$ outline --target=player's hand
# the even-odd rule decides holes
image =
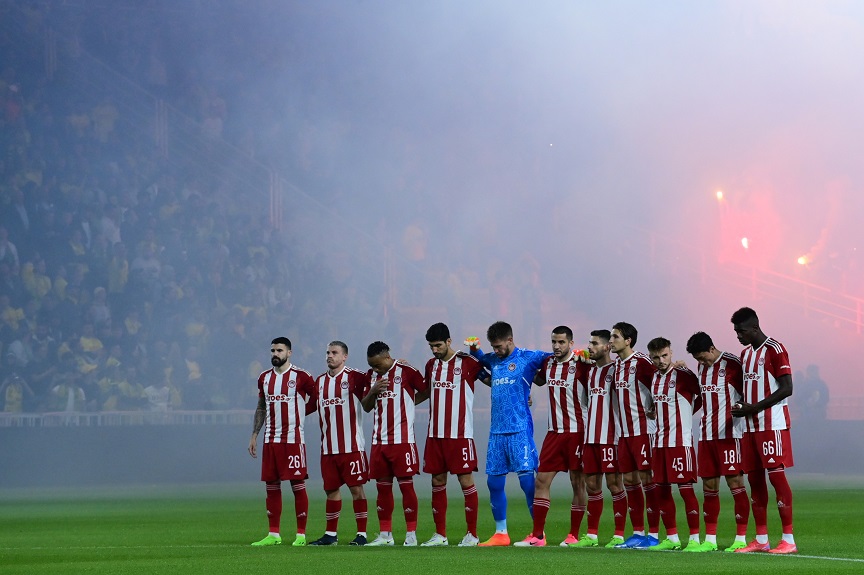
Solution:
[[[688,367],[685,361],[683,360],[678,360],[672,363],[672,368],[679,368],[679,369]]]
[[[380,392],[388,387],[390,383],[389,379],[385,378],[379,380],[370,388],[370,392],[375,394],[377,396]]]
[[[574,356],[578,361],[589,364],[593,364],[595,363],[590,357],[590,351],[583,349],[577,349],[573,351]]]
[[[531,395],[529,395],[527,403],[529,408],[532,406],[533,406],[533,399]]]
[[[647,410],[645,413],[647,418],[652,420],[656,419],[656,410],[654,409],[650,409],[652,410]]]
[[[734,405],[731,411],[732,417],[746,417],[754,415],[758,413],[758,410],[751,404],[743,402],[739,402]]]
[[[248,451],[252,458],[257,458],[257,454],[256,437],[253,437],[250,441],[248,448]]]
[[[478,337],[473,336],[465,339],[464,345],[472,349],[478,349],[480,346],[480,341]]]

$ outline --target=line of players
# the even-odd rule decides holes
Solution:
[[[453,350],[448,327],[439,323],[429,328],[426,337],[434,357],[427,362],[424,373],[391,357],[387,345],[376,341],[366,350],[370,370],[365,373],[346,367],[347,345],[332,341],[327,350],[328,371],[317,378],[290,364],[290,341],[276,337],[271,346],[271,368],[258,378],[259,400],[249,452],[255,458],[258,432],[266,426],[262,462],[262,480],[266,482],[270,534],[252,545],[280,545],[281,480],[290,480],[295,497],[297,536],[293,545],[304,545],[308,505],[302,417],[317,410],[322,434],[321,468],[327,497],[325,534],[310,545],[336,545],[343,483],[351,490],[358,533],[351,545],[392,545],[393,477],[401,489],[407,531],[404,546],[416,545],[417,500],[412,477],[419,472],[413,426],[415,405],[430,398],[430,416],[423,470],[432,475],[432,504],[436,533],[422,546],[446,546],[447,473],[457,476],[464,495],[467,531],[459,546],[510,546],[506,523],[505,479],[508,472],[516,472],[534,522],[533,531],[515,546],[546,546],[545,523],[550,504],[550,485],[557,472],[569,472],[573,492],[569,533],[560,546],[599,547],[598,530],[604,504],[602,486],[604,480],[613,500],[614,534],[605,547],[681,550],[671,485],[677,484],[685,506],[690,537],[685,552],[717,551],[716,530],[720,508],[719,477],[724,476],[733,495],[737,535],[726,551],[797,553],[792,531],[792,495],[783,469],[792,465],[787,398],[792,392],[791,370],[785,348],[762,332],[755,311],[743,307],[731,317],[738,339],[746,347],[740,357],[717,350],[708,334],[700,332],[688,339],[687,350],[699,363],[698,375],[673,360],[670,341],[657,337],[648,344],[649,356],[633,350],[639,334],[633,325],[620,321],[610,330],[592,330],[587,351],[574,350],[572,330],[563,325],[552,330],[552,353],[516,348],[510,325],[496,321],[486,333],[493,352],[484,355],[473,341],[469,354]],[[477,492],[472,473],[478,469],[473,437],[473,394],[477,379],[491,386],[491,420],[486,472],[496,533],[482,544],[477,537]],[[545,385],[549,394],[548,432],[538,459],[529,404],[532,384]],[[698,459],[699,476],[703,478],[706,541],[699,541],[699,505],[692,486],[697,480],[697,462],[692,443],[692,418],[702,408]],[[784,536],[773,550],[767,541],[767,472],[776,493]],[[380,535],[366,543],[367,507],[363,485],[370,478],[376,479]],[[371,461],[366,464],[361,411],[374,411]],[[742,470],[750,482],[757,537],[748,544],[745,540],[750,511]],[[624,539],[625,521],[629,514],[633,534]],[[578,536],[587,511],[587,533]],[[667,536],[659,538],[661,517]]]

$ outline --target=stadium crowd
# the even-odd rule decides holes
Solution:
[[[152,142],[127,137],[116,129],[125,108],[96,90],[90,97],[72,96],[62,89],[62,69],[46,74],[43,35],[48,8],[21,7],[18,15],[27,18],[27,42],[3,33],[0,55],[0,370],[0,409],[7,412],[248,408],[255,398],[248,382],[263,369],[253,361],[257,342],[289,317],[321,310],[294,309],[286,263],[291,260],[292,274],[304,274],[304,259],[291,257],[266,224],[266,197],[259,203],[229,201],[233,191],[199,165],[184,165],[181,169],[164,159]],[[136,37],[130,35],[122,46],[112,46],[120,55],[135,45]],[[213,110],[213,97],[200,105]]]

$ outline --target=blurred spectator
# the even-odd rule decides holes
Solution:
[[[110,308],[108,304],[107,296],[107,292],[105,288],[100,286],[93,290],[93,299],[87,313],[87,320],[96,326],[101,326],[106,324],[110,325],[112,317]]]
[[[827,414],[827,406],[829,402],[829,388],[821,378],[818,366],[811,364],[806,367],[805,374],[800,380],[795,382],[795,393],[792,401],[798,404],[798,409],[802,420],[814,422],[825,421]]]
[[[20,264],[17,247],[9,239],[9,234],[6,227],[0,226],[0,262],[16,269]]]
[[[47,407],[49,411],[62,412],[82,412],[86,410],[86,396],[83,388],[80,383],[82,377],[74,370],[64,370],[58,378],[56,384],[51,388]]]
[[[32,409],[36,401],[36,395],[23,376],[25,371],[20,364],[15,354],[10,353],[5,356],[6,375],[0,383],[0,398],[3,402],[3,411],[9,413],[20,413],[25,411],[25,407]]]

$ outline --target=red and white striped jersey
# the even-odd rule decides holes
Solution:
[[[791,375],[792,371],[786,348],[780,342],[768,337],[758,349],[753,349],[751,345],[744,349],[741,354],[743,369],[743,390],[744,402],[753,404],[763,400],[778,389],[777,379],[784,375]],[[787,400],[785,399],[775,405],[752,416],[746,418],[746,431],[784,430],[790,428],[790,421]]]
[[[740,358],[728,352],[722,352],[711,366],[706,367],[701,364],[697,367],[702,400],[701,435],[701,440],[712,440],[738,438],[742,437],[744,422],[744,418],[733,418],[731,414],[732,407],[742,399],[742,367]]]
[[[587,421],[585,435],[585,444],[599,444],[612,445],[617,444],[616,423],[618,405],[615,398],[614,373],[616,363],[613,361],[603,366],[592,365],[588,372],[586,385],[587,389]]]
[[[546,380],[546,385],[549,395],[548,431],[559,433],[579,433],[584,432],[585,415],[587,408],[587,394],[585,384],[587,364],[577,360],[572,351],[570,355],[564,362],[558,362],[553,355],[545,359],[541,368]]]
[[[346,366],[335,375],[331,375],[327,371],[316,379],[317,397],[317,407],[321,432],[321,455],[346,454],[365,450],[365,441],[363,429],[363,409],[360,401],[368,391],[368,379],[364,373]]]
[[[314,401],[315,387],[312,375],[290,363],[283,373],[278,373],[272,368],[260,374],[257,381],[259,397],[265,399],[264,443],[304,443],[304,432],[303,427],[308,402]]]
[[[414,425],[415,407],[415,393],[427,389],[422,374],[415,368],[397,360],[383,377],[373,370],[367,371],[370,387],[380,379],[388,379],[389,383],[386,389],[379,392],[375,401],[372,434],[372,443],[383,445],[406,443],[415,443]]]
[[[692,434],[693,412],[701,401],[697,376],[687,368],[680,368],[674,367],[665,373],[655,372],[652,383],[652,394],[656,416],[656,431],[653,442],[654,447],[667,447],[692,446],[693,441]]]
[[[646,411],[650,411],[653,406],[653,400],[651,396],[651,388],[652,380],[655,369],[648,356],[640,352],[635,352],[625,359],[618,358],[615,362],[614,378],[615,382],[615,396],[618,404],[617,417],[617,432],[619,437],[629,437],[653,433],[654,422],[647,418]]]
[[[428,437],[450,439],[469,438],[473,439],[473,415],[474,383],[482,367],[479,361],[467,354],[457,352],[449,361],[443,361],[433,357],[427,361],[425,368],[425,384],[430,393]]]

